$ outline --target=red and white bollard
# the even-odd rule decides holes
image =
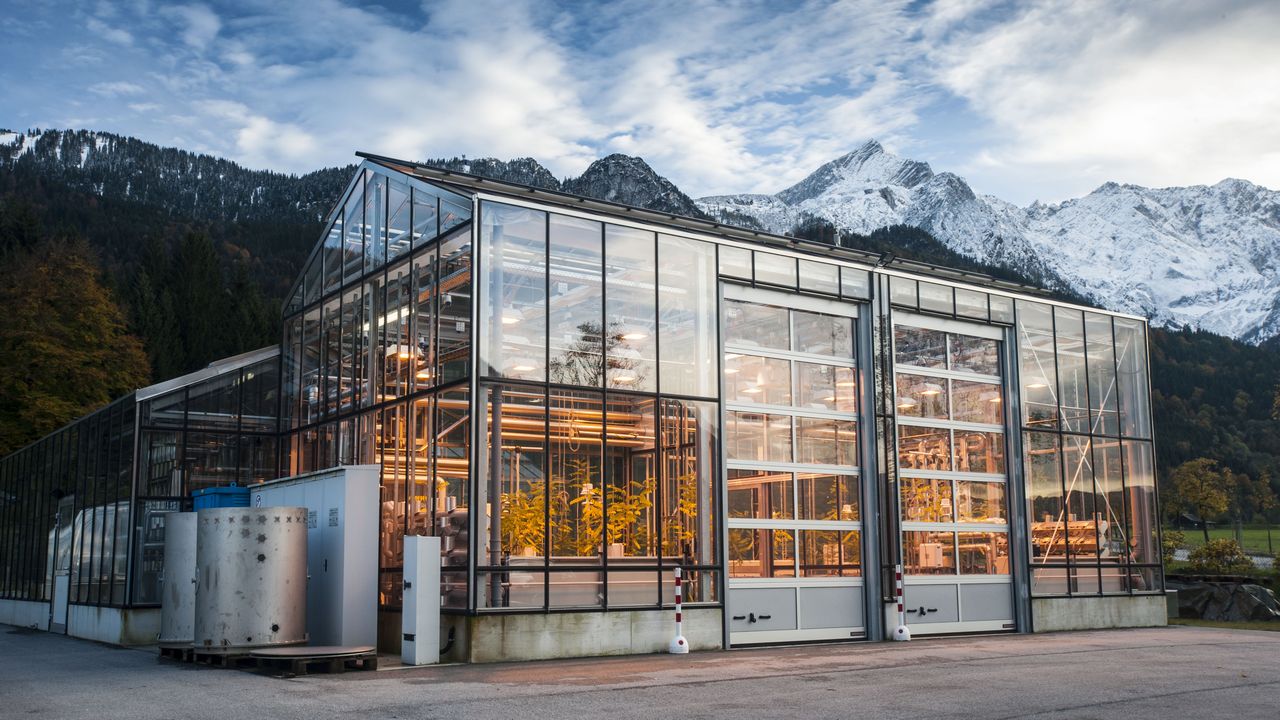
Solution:
[[[682,633],[682,570],[677,566],[674,570],[675,594],[675,636],[669,644],[669,654],[687,654],[689,650],[688,643]]]
[[[903,591],[903,566],[900,564],[895,566],[895,590],[897,603],[898,621],[898,625],[892,634],[895,641],[908,641],[912,638],[910,631],[906,624],[905,615],[905,609]]]

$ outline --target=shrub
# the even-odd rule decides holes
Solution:
[[[1162,551],[1163,561],[1166,566],[1170,565],[1174,560],[1175,551],[1182,548],[1185,541],[1185,533],[1177,530],[1166,529],[1162,533]]]
[[[1237,542],[1231,539],[1215,539],[1191,551],[1189,558],[1189,568],[1192,572],[1216,575],[1251,573],[1255,566]]]

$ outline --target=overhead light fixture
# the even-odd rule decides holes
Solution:
[[[906,410],[916,407],[918,403],[914,398],[908,397],[899,398],[897,406],[899,409]]]
[[[736,367],[726,367],[723,372],[727,375],[736,374],[741,370]]]
[[[1028,389],[1043,389],[1048,387],[1047,381],[1044,377],[1040,377],[1034,379],[1026,385]]]
[[[513,372],[522,373],[530,372],[536,369],[537,363],[533,359],[527,358],[515,358],[510,367]]]
[[[855,387],[857,384],[856,380],[850,379],[842,380],[836,382],[836,387],[848,388],[849,387]]]
[[[625,384],[629,384],[634,383],[637,379],[636,375],[627,370],[624,370],[615,375],[612,379],[614,383]]]
[[[508,308],[503,310],[501,317],[501,321],[503,325],[511,325],[519,323],[524,319],[523,313],[517,308]]]
[[[999,393],[994,391],[987,391],[980,394],[980,399],[992,403],[1001,403],[1001,397]]]
[[[428,369],[424,369],[419,371],[415,374],[416,379],[425,381],[431,379],[431,371]]]
[[[925,383],[919,393],[926,396],[935,396],[940,394],[943,392],[943,388],[939,385],[935,383]]]
[[[625,340],[632,341],[642,340],[648,337],[648,332],[643,328],[636,326],[628,327],[621,333],[620,337]]]
[[[742,392],[746,394],[758,394],[762,392],[762,388],[758,385],[752,386],[745,389]]]

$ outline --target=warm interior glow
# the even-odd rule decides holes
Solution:
[[[943,391],[940,385],[933,383],[925,383],[922,390],[919,393],[926,396],[934,396],[939,394]]]
[[[898,402],[898,408],[906,410],[915,407],[918,403],[914,398],[908,397],[901,397]]]
[[[514,308],[510,308],[503,311],[501,318],[502,325],[512,325],[521,322],[523,315],[520,310]]]

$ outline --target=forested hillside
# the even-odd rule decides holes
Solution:
[[[321,219],[349,181],[351,168],[326,169],[300,177],[245,170],[230,162],[98,133],[55,133],[36,136],[25,153],[0,153],[0,264],[12,274],[24,253],[77,251],[65,257],[86,258],[79,271],[102,279],[105,301],[116,303],[126,331],[141,342],[149,367],[119,369],[101,385],[110,389],[167,379],[225,356],[279,342],[279,304],[321,231]],[[1268,479],[1280,490],[1280,423],[1271,415],[1280,371],[1280,352],[1205,333],[1153,329],[1151,340],[1157,446],[1162,479],[1180,463],[1198,457],[1212,458],[1235,472]],[[806,219],[794,233],[810,238],[1034,284],[1043,280],[1006,267],[990,266],[958,254],[918,227],[893,226],[862,235],[836,232],[825,222]],[[35,425],[20,420],[11,382],[0,391],[0,427],[17,428],[0,453],[37,436],[50,423],[61,424],[105,402],[104,390],[45,405],[55,410]],[[685,197],[646,165],[614,157],[596,167],[597,174],[622,163],[637,180],[624,186],[603,181],[574,189],[583,193],[596,187],[630,203],[677,207]],[[549,187],[563,184],[533,160],[501,161],[453,159],[437,163]],[[0,349],[0,376],[19,376],[48,358]],[[78,343],[66,343],[59,352],[94,363]],[[17,317],[12,292],[0,310],[5,318]],[[1057,296],[1079,302],[1069,291]]]

